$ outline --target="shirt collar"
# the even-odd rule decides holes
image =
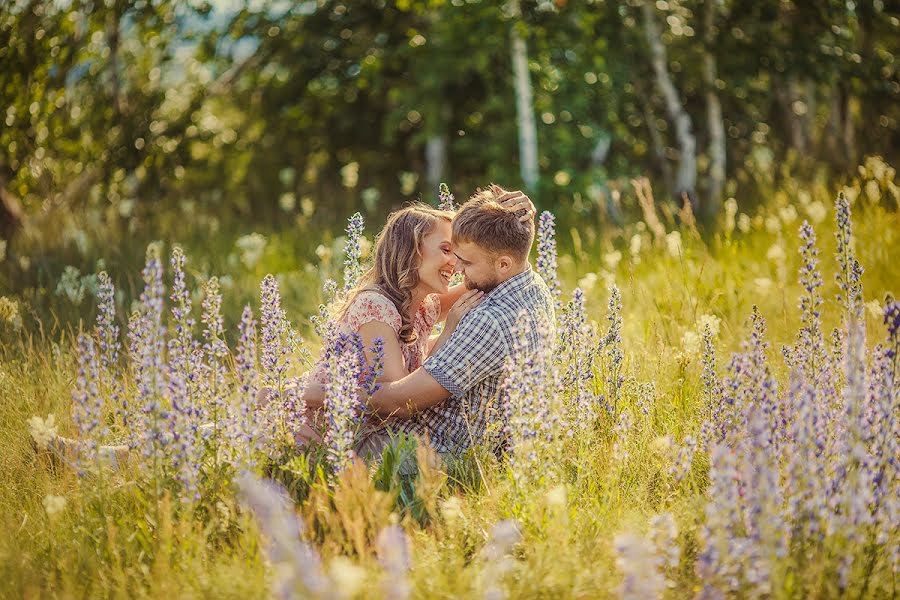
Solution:
[[[533,279],[533,271],[529,262],[526,269],[522,272],[506,280],[485,295],[485,299],[492,298],[523,288]]]

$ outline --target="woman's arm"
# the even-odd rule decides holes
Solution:
[[[451,287],[447,294],[438,294],[440,301],[440,313],[437,321],[442,322],[446,320],[449,312],[453,306],[457,301],[467,290],[464,284],[460,283]]]

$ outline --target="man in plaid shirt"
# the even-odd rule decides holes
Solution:
[[[457,270],[463,274],[467,288],[485,291],[483,301],[464,316],[451,336],[420,368],[402,379],[385,384],[369,400],[370,407],[383,417],[391,417],[387,429],[415,434],[426,440],[439,453],[457,454],[483,439],[492,414],[497,414],[505,363],[513,354],[515,324],[523,312],[531,327],[527,334],[527,350],[534,351],[539,345],[555,343],[554,300],[546,284],[531,268],[528,257],[534,237],[534,220],[521,221],[516,211],[497,203],[497,189],[478,193],[461,207],[453,221],[453,248],[457,258]],[[363,441],[359,454],[379,454],[390,434],[382,430]]]

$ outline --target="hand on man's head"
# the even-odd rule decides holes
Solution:
[[[528,196],[520,190],[508,191],[495,184],[491,184],[490,189],[497,197],[497,202],[507,208],[512,209],[517,211],[524,210],[524,214],[520,216],[519,220],[523,222],[527,222],[532,220],[536,213],[536,208]]]

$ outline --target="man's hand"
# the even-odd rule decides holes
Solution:
[[[525,222],[531,221],[534,217],[536,213],[536,208],[530,199],[521,191],[507,191],[495,184],[491,184],[490,189],[497,196],[497,201],[506,208],[513,209],[517,211],[525,209],[525,213],[520,217],[520,221]]]
[[[437,405],[450,397],[450,393],[443,387],[424,369],[420,367],[413,372],[400,380],[383,384],[379,390],[367,400],[369,408],[383,418],[393,417],[408,418],[426,409]]]

